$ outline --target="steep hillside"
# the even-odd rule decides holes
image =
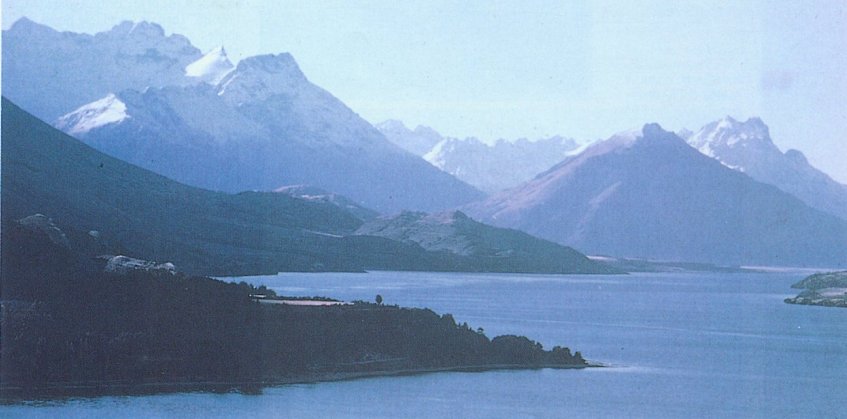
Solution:
[[[383,135],[331,94],[310,82],[289,53],[242,58],[234,67],[221,46],[203,55],[182,35],[165,35],[164,29],[155,23],[121,23],[111,30],[93,35],[59,32],[23,18],[3,34],[3,91],[24,109],[103,152],[191,186],[232,193],[248,190],[270,191],[284,185],[307,184],[347,196],[359,204],[387,214],[405,209],[443,210],[481,198],[483,193],[390,143]]]
[[[361,265],[320,255],[324,249],[340,248],[342,242],[329,236],[353,232],[362,221],[333,205],[305,201],[282,194],[249,192],[234,195],[212,192],[183,185],[100,153],[34,118],[4,99],[2,111],[2,205],[4,218],[19,218],[37,213],[48,215],[64,227],[71,227],[83,232],[97,231],[102,239],[116,245],[122,253],[153,260],[172,261],[188,272],[212,274],[275,272],[282,270],[343,269],[361,270]]]
[[[699,153],[677,136],[652,123],[641,130],[620,134],[590,147],[583,152],[566,160],[522,186],[466,207],[468,213],[481,221],[522,230],[534,235],[578,248],[590,254],[603,254],[625,257],[727,264],[758,264],[816,266],[847,266],[847,222],[808,207],[796,198],[769,185],[762,184]]]

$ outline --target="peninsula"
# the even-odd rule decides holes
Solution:
[[[450,314],[438,315],[434,311],[363,302],[317,305],[260,303],[257,298],[297,301],[274,296],[270,289],[183,274],[173,264],[149,262],[122,256],[83,258],[79,252],[97,248],[97,235],[66,233],[46,217],[37,215],[3,224],[2,367],[0,397],[7,399],[77,395],[130,394],[165,391],[208,390],[256,392],[268,385],[347,379],[356,377],[444,371],[514,368],[583,368],[589,366],[580,353],[559,346],[545,351],[540,344],[520,336],[502,336],[489,339],[480,329],[457,323]]]

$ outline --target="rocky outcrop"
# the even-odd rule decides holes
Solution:
[[[847,307],[847,271],[839,271],[837,272],[817,273],[806,278],[799,282],[792,285],[792,288],[805,289],[798,296],[784,300],[786,303],[793,304]]]
[[[108,259],[103,272],[121,275],[125,275],[133,271],[141,271],[153,273],[163,273],[172,275],[176,273],[176,269],[173,263],[168,262],[160,263],[133,258],[121,255],[110,257],[106,256]]]
[[[47,235],[51,242],[67,249],[70,249],[70,243],[64,232],[56,226],[51,218],[39,213],[24,218],[18,221],[20,225],[32,231],[38,231]]]
[[[847,288],[847,271],[837,271],[833,272],[817,273],[807,277],[801,281],[792,285],[792,288],[799,289],[811,289],[834,288]]]

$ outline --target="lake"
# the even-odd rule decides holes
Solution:
[[[143,396],[83,398],[0,407],[0,416],[21,417],[194,417],[505,417],[844,417],[847,400],[847,309],[783,304],[783,299],[797,294],[789,285],[805,277],[804,272],[738,273],[657,273],[614,276],[375,272],[366,274],[285,274],[229,279],[267,285],[280,294],[295,296],[327,296],[348,300],[369,300],[380,294],[386,304],[430,308],[439,313],[452,313],[457,321],[483,328],[489,337],[502,334],[523,334],[549,348],[557,344],[581,351],[586,358],[610,367],[579,370],[548,370],[441,373],[266,388],[261,395],[190,393]]]

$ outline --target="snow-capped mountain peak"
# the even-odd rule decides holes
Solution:
[[[706,125],[688,139],[688,143],[702,153],[719,161],[725,166],[745,173],[759,181],[773,185],[800,198],[811,206],[847,219],[847,186],[837,183],[824,173],[810,165],[803,153],[796,150],[789,150],[784,153],[772,142],[767,125],[759,118],[755,117],[743,122],[736,121],[729,116]]]
[[[261,100],[276,94],[288,92],[308,82],[293,57],[288,52],[275,55],[262,55],[246,58],[240,61],[235,69],[230,72],[220,81],[218,93],[232,103],[238,104],[253,101]]]
[[[206,53],[203,57],[189,64],[185,68],[185,75],[189,77],[194,77],[212,85],[216,85],[228,74],[235,68],[229,59],[223,46],[219,46]]]
[[[754,146],[758,147],[775,148],[770,138],[769,129],[759,117],[753,117],[744,122],[738,121],[729,116],[727,116],[719,120],[706,125],[687,139],[690,144],[704,154],[714,158],[721,153],[719,149],[742,147],[749,147]]]
[[[86,133],[96,128],[110,124],[118,123],[130,117],[127,112],[126,104],[119,99],[115,94],[110,94],[101,99],[85,105],[61,117],[55,125],[60,129],[72,135],[76,135]]]

